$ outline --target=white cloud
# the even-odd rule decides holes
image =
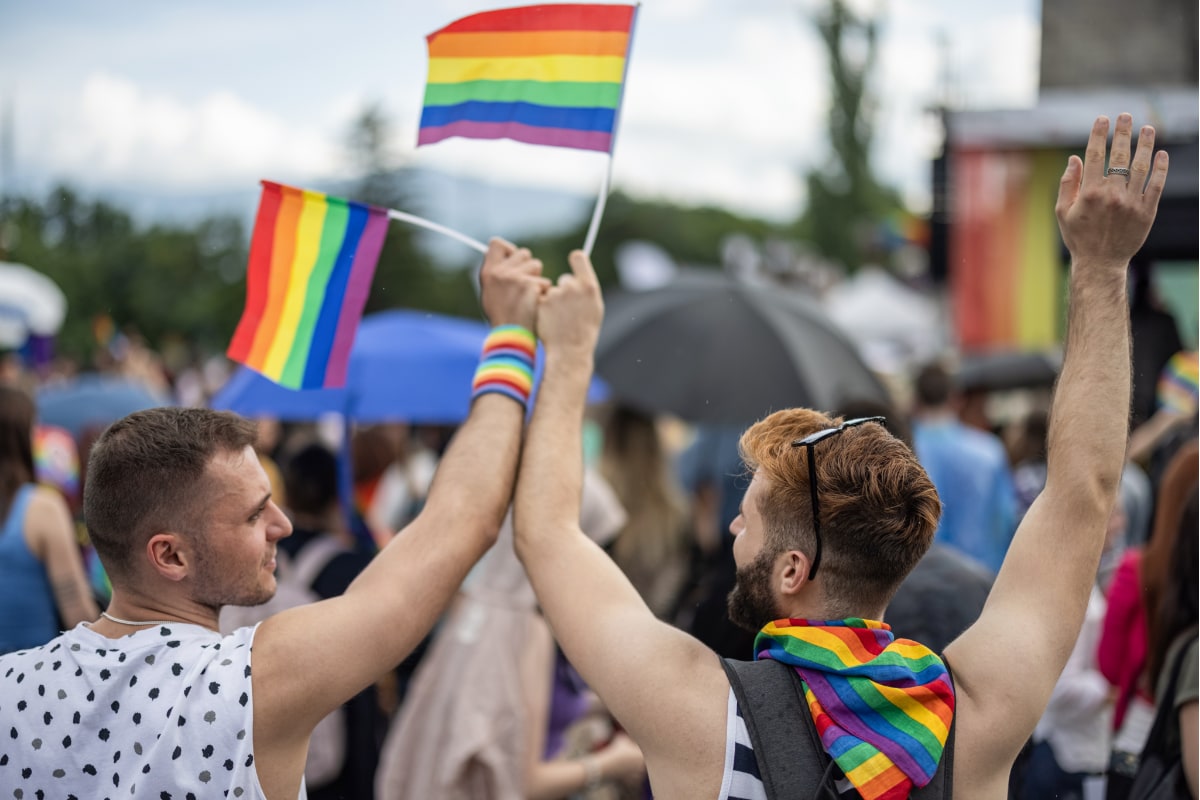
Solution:
[[[330,175],[341,166],[341,149],[325,130],[290,121],[266,112],[227,90],[216,90],[190,104],[168,94],[150,92],[127,78],[106,74],[88,75],[79,92],[57,110],[56,120],[36,147],[36,157],[59,173],[83,175],[89,183],[110,180],[174,185],[185,189],[257,180],[260,176],[291,180]],[[323,117],[334,128],[345,121]]]
[[[327,8],[300,1],[282,29],[272,8],[224,6],[220,15],[169,5],[138,17],[93,16],[86,22],[31,13],[24,26],[37,34],[38,48],[22,36],[0,30],[0,69],[19,76],[17,154],[25,175],[55,176],[86,185],[136,185],[188,191],[251,183],[262,176],[298,183],[347,174],[342,145],[352,118],[369,102],[380,102],[397,123],[395,146],[409,164],[447,169],[499,184],[507,182],[595,193],[606,164],[599,155],[505,142],[450,141],[414,150],[425,72],[424,34],[481,8],[478,0],[453,0],[422,4],[349,0],[346,12],[331,17]],[[619,188],[682,202],[724,204],[736,211],[785,218],[799,208],[799,174],[826,159],[829,86],[824,51],[811,20],[825,0],[760,0],[742,5],[715,0],[644,0],[639,16],[613,174]],[[875,163],[884,178],[919,200],[928,187],[928,160],[937,150],[939,131],[922,109],[938,98],[944,54],[959,92],[969,107],[1024,105],[1036,96],[1038,22],[1028,0],[1006,0],[986,6],[942,0],[864,0],[867,12],[885,11],[878,76],[880,112]],[[945,54],[937,46],[939,32],[946,34]],[[514,5],[504,0],[489,0],[484,6]],[[311,57],[323,47],[320,66]]]

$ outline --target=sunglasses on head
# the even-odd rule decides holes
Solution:
[[[809,581],[814,579],[821,560],[822,552],[822,538],[820,532],[820,520],[818,500],[818,487],[816,475],[815,448],[817,444],[849,428],[872,422],[883,424],[887,421],[884,416],[872,416],[847,420],[836,427],[824,429],[792,442],[792,447],[803,447],[807,449],[808,470],[814,535],[816,543],[814,556],[808,576]]]

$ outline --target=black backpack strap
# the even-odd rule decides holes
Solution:
[[[802,684],[796,670],[780,662],[769,660],[750,662],[722,658],[722,663],[731,685],[753,746],[761,778],[769,800],[811,799],[826,791],[835,798],[837,793],[829,779],[832,760],[824,749],[803,692]],[[939,765],[930,783],[909,795],[914,800],[948,800],[952,799],[953,764],[956,718],[952,721]],[[798,736],[797,725],[798,720],[806,733]]]
[[[749,662],[723,658],[722,662],[750,736],[763,785],[769,800],[786,800],[790,798],[812,798],[826,772],[828,758],[822,746],[804,696],[800,679],[795,669],[779,662],[768,660]],[[798,735],[797,721],[807,733]]]

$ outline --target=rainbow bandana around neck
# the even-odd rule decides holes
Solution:
[[[804,682],[805,694],[824,748],[865,800],[897,800],[908,797],[912,788],[927,785],[937,769],[953,717],[955,698],[948,670],[940,658],[925,646],[895,637],[886,623],[853,618],[839,621],[778,620],[767,624],[755,638],[756,660],[767,658],[793,666]]]

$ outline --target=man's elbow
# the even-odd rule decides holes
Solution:
[[[1048,472],[1045,490],[1047,494],[1058,498],[1083,512],[1094,510],[1107,518],[1118,495],[1123,464],[1112,467],[1098,465],[1097,461],[1080,461],[1056,469],[1052,466]]]

